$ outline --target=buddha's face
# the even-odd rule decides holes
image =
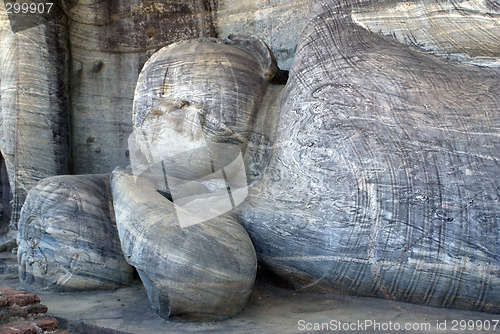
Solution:
[[[134,100],[135,140],[147,161],[147,176],[155,185],[159,191],[163,190],[170,195],[175,205],[178,219],[182,227],[200,223],[223,214],[242,202],[247,196],[247,179],[243,156],[257,113],[264,96],[268,79],[266,69],[272,67],[274,58],[267,53],[268,49],[262,41],[250,38],[244,40],[244,47],[214,41],[198,40],[171,45],[155,53],[145,65],[139,77]],[[134,174],[139,175],[138,169],[134,168]],[[137,155],[133,148],[132,157]]]
[[[254,56],[246,50],[235,46],[209,41],[192,43],[183,43],[155,54],[145,66],[139,78],[134,104],[135,122],[135,133],[141,150],[151,164],[162,162],[169,172],[186,180],[210,174],[219,165],[223,166],[232,162],[237,154],[244,150],[253,119],[264,94],[266,83],[259,65]],[[240,150],[227,150],[228,144],[236,145]]]

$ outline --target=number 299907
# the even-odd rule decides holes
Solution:
[[[24,2],[5,2],[5,9],[8,14],[20,14],[18,13],[27,14],[29,13],[34,14],[39,14],[50,13],[51,10],[54,4],[49,2],[45,3],[42,2],[38,3],[30,2],[32,3]]]

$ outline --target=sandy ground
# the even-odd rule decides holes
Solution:
[[[244,311],[235,318],[217,322],[190,323],[164,320],[156,315],[151,309],[144,290],[139,282],[134,286],[117,290],[100,292],[58,293],[34,290],[20,284],[17,277],[16,257],[12,254],[4,252],[0,254],[0,284],[36,293],[49,308],[48,315],[56,317],[62,326],[72,333],[184,333],[188,332],[209,333],[308,333],[315,332],[346,333],[500,333],[500,315],[494,314],[427,307],[379,299],[327,294],[298,293],[290,290],[278,288],[264,282],[258,281]],[[489,331],[484,329],[490,325]]]

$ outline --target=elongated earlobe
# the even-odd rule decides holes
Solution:
[[[261,67],[262,72],[265,79],[269,82],[273,81],[274,77],[275,77],[279,70],[276,60],[272,52],[266,44],[261,38],[252,35],[242,34],[232,34],[227,37],[226,43],[244,48],[250,51],[257,59]]]

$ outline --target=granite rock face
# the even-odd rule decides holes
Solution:
[[[77,174],[92,173],[109,173],[117,166],[129,165],[127,139],[132,131],[131,113],[135,87],[139,73],[146,60],[161,47],[180,40],[206,36],[215,37],[211,7],[209,2],[200,0],[192,1],[164,1],[160,2],[136,0],[132,1],[117,0],[112,2],[99,0],[80,0],[70,11],[69,41],[72,62],[70,76],[71,88],[73,172]]]
[[[121,250],[115,222],[108,175],[98,175],[58,176],[44,179],[30,191],[22,210],[18,230],[18,259],[20,280],[24,283],[40,289],[75,290],[112,289],[131,283],[134,269],[126,263]]]
[[[497,67],[486,68],[440,58],[368,31],[354,22],[351,13],[371,4],[366,1],[316,1],[302,37],[284,94],[271,161],[260,184],[251,189],[248,200],[238,208],[238,215],[251,237],[262,265],[291,286],[300,290],[334,291],[352,294],[374,296],[428,305],[500,312],[500,196],[499,177],[500,74]]]
[[[257,262],[254,249],[248,234],[230,213],[202,223],[182,228],[179,224],[173,203],[156,190],[155,184],[146,177],[142,176],[136,179],[131,172],[118,167],[112,174],[111,180],[118,230],[123,252],[128,262],[136,268],[144,285],[153,308],[162,317],[178,317],[188,320],[211,320],[222,319],[239,313],[243,308],[253,287],[257,268]]]
[[[314,1],[303,31],[286,89],[269,84],[279,72],[271,52],[259,39],[239,36],[223,41],[206,39],[177,43],[158,52],[145,65],[132,99],[136,79],[145,59],[164,44],[190,37],[224,35],[230,31],[260,32],[287,65],[297,36],[307,2],[296,1],[238,2],[191,1],[160,4],[148,1],[80,1],[50,17],[39,16],[29,27],[22,27],[0,10],[1,110],[1,148],[14,197],[13,222],[29,189],[45,176],[68,173],[107,172],[142,153],[141,167],[132,173],[118,168],[111,176],[121,246],[128,262],[137,268],[154,308],[162,317],[179,316],[191,319],[218,319],[240,312],[254,281],[256,264],[253,243],[262,267],[293,288],[374,296],[434,306],[500,312],[500,277],[499,96],[498,1],[370,1],[364,0]],[[43,288],[80,289],[114,287],[128,283],[133,269],[124,262],[112,220],[109,185],[101,175],[46,179],[29,194],[19,226],[19,258],[21,279]],[[234,211],[192,226],[181,227],[169,183],[148,176],[169,174],[190,183],[189,190],[227,190],[227,178],[204,180],[205,174],[238,159],[241,152],[245,163],[249,197]],[[134,128],[138,148],[132,153],[126,139]],[[224,150],[226,144],[236,146],[236,151]],[[274,113],[282,93],[281,109]],[[111,239],[104,250],[101,240]]]
[[[289,70],[291,66],[299,38],[310,9],[311,0],[263,0],[251,1],[225,0],[223,1],[217,1],[215,20],[215,24],[219,37],[224,38],[231,34],[250,34],[258,36],[263,39],[273,52],[281,69]]]
[[[5,162],[2,155],[0,153],[0,239],[8,233],[10,229],[10,220],[12,213],[11,214],[12,209],[11,205],[12,195],[12,191],[10,185],[8,174],[6,168]]]
[[[69,55],[67,45],[66,17],[60,8],[54,6],[51,15],[25,15],[7,14],[4,1],[0,1],[0,67],[1,103],[0,149],[4,159],[13,196],[13,201],[11,225],[15,228],[23,202],[28,192],[38,181],[48,176],[69,173],[70,141],[68,85],[67,67]]]

